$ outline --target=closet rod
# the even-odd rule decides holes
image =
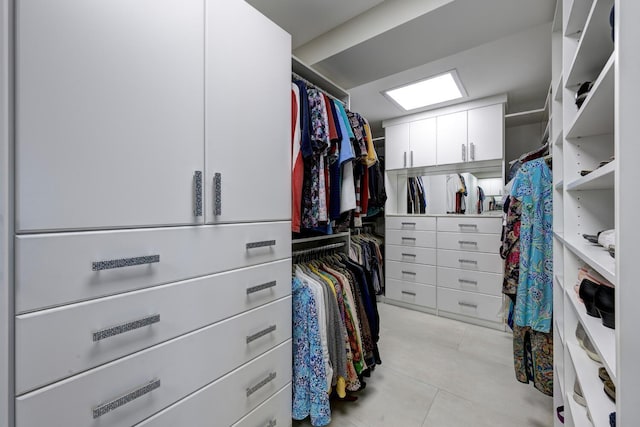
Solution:
[[[315,84],[306,79],[294,72],[292,72],[292,76],[293,76],[297,79],[302,81],[316,89],[320,91],[329,97],[341,103],[346,107],[348,107],[347,106],[346,102],[338,98],[327,91],[319,87]]]
[[[338,243],[330,244],[322,246],[306,249],[295,251],[292,254],[293,257],[313,253],[332,250],[346,246],[346,242],[340,242]]]

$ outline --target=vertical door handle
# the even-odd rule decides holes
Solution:
[[[218,216],[222,214],[221,207],[222,209],[221,192],[221,173],[215,173],[214,176],[214,216]]]
[[[475,145],[474,143],[470,143],[470,154],[471,160],[475,160]]]
[[[412,168],[414,166],[413,155],[413,150],[411,150],[410,153],[410,164]]]
[[[193,182],[194,189],[194,208],[193,212],[195,217],[199,217],[202,216],[202,171],[194,171],[194,184]]]
[[[405,150],[404,155],[404,166],[406,169],[407,165],[407,154]]]

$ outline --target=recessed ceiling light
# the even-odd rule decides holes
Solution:
[[[384,94],[406,111],[432,105],[439,104],[448,101],[461,98],[467,95],[461,83],[455,70],[447,72],[424,80],[397,88],[385,91]]]

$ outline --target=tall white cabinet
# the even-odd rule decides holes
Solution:
[[[3,357],[1,380],[8,388],[0,410],[0,426],[131,426],[143,422],[147,426],[290,425],[291,364],[290,93],[290,36],[243,1],[164,0],[100,1],[89,4],[78,0],[16,1],[15,20],[4,14],[3,39],[15,37],[15,65],[2,55],[3,72],[14,68],[15,94],[3,112],[3,121],[15,117],[15,137],[2,138],[4,156],[15,151],[15,174],[4,168],[2,177],[15,184],[2,190],[3,248],[2,291],[11,298],[9,316],[0,323],[14,338]],[[15,221],[3,214],[14,193],[16,202]]]

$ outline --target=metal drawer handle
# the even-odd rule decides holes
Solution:
[[[276,378],[277,374],[276,372],[272,372],[265,378],[253,386],[246,389],[246,396],[249,397],[263,387]]]
[[[194,174],[194,216],[199,217],[203,215],[202,208],[202,171],[195,171]]]
[[[272,281],[266,283],[248,288],[247,287],[246,293],[247,295],[274,287],[277,285],[277,281]]]
[[[274,417],[274,419],[271,419],[266,425],[266,427],[276,427],[277,425],[277,421]]]
[[[160,263],[160,254],[155,254],[157,255],[152,255],[128,258],[92,262],[92,271],[99,271],[103,270],[127,267],[141,265],[145,264]]]
[[[412,168],[414,165],[413,154],[413,150],[411,150],[410,153],[410,164]]]
[[[268,327],[263,330],[256,333],[252,335],[246,336],[246,343],[248,344],[270,333],[274,332],[277,328],[275,324]]]
[[[462,156],[462,161],[466,161],[466,146],[465,144],[461,144]]]
[[[461,259],[457,260],[461,263],[475,264],[476,266],[478,263],[478,261],[474,260]]]
[[[477,224],[458,224],[458,226],[462,228],[463,227],[467,227],[476,228],[478,227]]]
[[[261,241],[248,243],[247,242],[246,247],[247,251],[249,249],[265,247],[274,246],[276,245],[276,240],[267,240],[265,241]]]
[[[404,226],[414,226],[414,227],[416,226],[416,222],[402,222],[401,225]]]
[[[400,254],[404,257],[406,256],[407,257],[411,257],[415,258],[418,256],[415,254],[404,253]]]
[[[416,238],[414,237],[403,237],[400,239],[405,240],[409,240],[416,241]]]
[[[414,292],[405,291],[401,291],[402,295],[403,294],[409,295],[415,297],[416,295],[416,293]]]
[[[417,273],[408,271],[402,271],[402,274],[404,274],[416,276]]]
[[[476,285],[477,287],[478,282],[476,281],[464,279],[458,279],[459,283],[468,284]]]
[[[92,334],[93,342],[97,342],[104,339],[128,332],[160,322],[160,314],[155,314],[137,320],[128,322],[118,325],[100,330]]]
[[[139,387],[124,395],[97,406],[92,409],[93,417],[95,419],[132,401],[149,393],[154,390],[159,388],[161,384],[160,379],[155,379]]]
[[[475,145],[474,143],[470,143],[470,154],[471,160],[475,160]]]
[[[477,246],[478,244],[477,242],[473,241],[459,241],[457,242],[461,245],[473,245]]]
[[[222,183],[221,178],[221,173],[215,173],[214,176],[214,216],[218,216],[222,214],[221,207],[222,209],[221,191],[221,187]]]
[[[477,308],[478,306],[477,304],[473,304],[464,302],[458,302],[459,306],[474,308],[478,309]]]

